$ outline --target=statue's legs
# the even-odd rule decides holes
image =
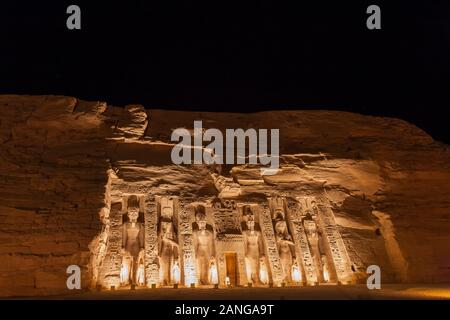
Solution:
[[[166,285],[168,284],[169,274],[169,265],[166,259],[162,258],[160,261],[160,275],[161,283],[162,285]]]
[[[128,255],[126,255],[122,257],[122,261],[120,273],[120,279],[121,285],[127,285],[131,282],[130,281],[132,270],[132,257]]]
[[[200,284],[205,285],[209,284],[209,258],[203,255],[197,258],[197,262],[199,273],[199,280]]]
[[[285,282],[287,283],[291,283],[292,281],[292,260],[290,256],[286,257],[281,257],[281,261],[283,272],[285,278]]]
[[[259,277],[259,258],[251,256],[247,256],[246,259],[247,279],[249,283],[256,284],[260,284]]]
[[[171,257],[165,255],[160,258],[160,277],[162,285],[170,285],[171,273]]]
[[[138,265],[138,258],[137,256],[133,256],[131,260],[131,265],[130,272],[131,272],[130,276],[131,280],[131,284],[136,285],[137,283],[137,277]]]
[[[260,265],[259,258],[255,258],[251,260],[253,260],[252,273],[252,282],[257,285],[258,285],[262,284],[259,278],[260,272]]]
[[[251,259],[246,257],[245,259],[246,273],[247,278],[247,282],[250,283],[252,278],[251,263]]]

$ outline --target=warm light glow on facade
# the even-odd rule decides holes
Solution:
[[[218,273],[216,265],[213,263],[212,262],[210,269],[210,283],[215,285],[219,283],[218,278]]]
[[[123,263],[121,266],[120,273],[120,284],[123,285],[127,283],[129,278],[129,272],[128,265]]]
[[[268,273],[267,268],[265,264],[266,263],[261,263],[260,270],[260,280],[263,284],[267,284],[269,282],[268,279]]]
[[[330,279],[329,274],[327,270],[324,270],[323,272],[323,276],[324,282],[329,282]]]
[[[122,209],[111,210],[110,219],[114,220],[115,232],[123,237],[111,238],[107,248],[105,263],[100,271],[104,276],[99,281],[104,288],[116,287],[125,287],[133,284],[142,287],[146,286],[150,288],[180,285],[187,287],[201,287],[205,286],[226,287],[258,286],[272,284],[272,286],[301,285],[303,281],[310,285],[322,282],[330,282],[328,263],[335,263],[346,272],[342,261],[347,261],[345,248],[331,246],[339,236],[331,212],[325,212],[329,220],[322,221],[319,212],[314,220],[303,218],[306,214],[294,204],[301,203],[299,199],[293,200],[289,210],[287,200],[283,198],[268,199],[270,206],[266,208],[260,204],[240,204],[235,208],[229,204],[220,203],[213,206],[207,203],[184,205],[181,211],[178,197],[162,196],[155,198],[156,211],[144,211],[144,196],[138,195],[127,195],[122,202],[127,205]],[[325,247],[332,248],[335,256],[318,253],[319,240]],[[326,224],[329,234],[315,232]],[[292,225],[292,232],[286,221],[290,216],[296,223]],[[321,263],[313,263],[313,256],[321,257]],[[141,248],[138,255],[132,250],[135,246]],[[309,227],[306,233],[304,223]],[[145,212],[143,221],[141,212]],[[296,256],[303,257],[297,261]]]
[[[299,283],[302,281],[301,273],[299,268],[297,264],[294,264],[292,270],[292,278],[294,282]]]
[[[181,277],[180,274],[180,269],[178,263],[174,263],[172,270],[172,275],[173,283],[175,284],[179,284],[180,282]]]
[[[137,271],[136,277],[138,285],[143,286],[145,285],[145,269],[144,264],[141,263],[138,268]]]

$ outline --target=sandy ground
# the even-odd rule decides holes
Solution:
[[[345,286],[333,286],[297,287],[275,288],[243,288],[221,289],[202,289],[198,288],[194,289],[186,288],[174,289],[170,288],[148,289],[103,291],[92,291],[75,294],[47,297],[44,299],[60,299],[93,300],[99,299],[106,300],[128,300],[132,299],[143,300],[314,300],[318,299],[327,300],[354,300],[361,299],[368,300],[391,299],[450,299],[450,284],[440,285],[421,285],[385,285],[379,290],[369,290],[365,285]]]

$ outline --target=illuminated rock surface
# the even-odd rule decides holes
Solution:
[[[368,290],[365,285],[338,286],[291,287],[281,288],[239,288],[215,290],[167,289],[129,291],[131,290],[104,291],[100,292],[94,291],[56,296],[51,297],[57,299],[90,299],[121,300],[125,299],[142,300],[256,300],[260,301],[269,300],[351,300],[364,299],[368,300],[391,299],[450,299],[450,290],[447,285],[439,285],[433,284],[424,286],[419,284],[390,284],[383,285],[381,290]]]
[[[245,227],[246,212],[252,212],[264,237],[265,256],[270,282],[277,284],[285,281],[280,254],[275,244],[289,235],[295,243],[294,256],[301,272],[301,283],[325,282],[323,271],[328,268],[331,282],[364,282],[367,266],[374,264],[381,266],[383,282],[441,283],[450,281],[450,148],[435,141],[421,130],[401,120],[366,116],[343,112],[319,111],[285,111],[238,114],[145,110],[142,106],[112,107],[102,103],[80,101],[70,97],[0,95],[0,296],[41,295],[66,293],[67,266],[74,264],[82,266],[82,287],[119,285],[121,230],[128,196],[139,196],[145,230],[145,285],[159,284],[157,237],[161,236],[160,226],[165,214],[176,229],[175,240],[179,244],[180,285],[197,284],[194,238],[198,207],[205,211],[206,230],[213,230],[216,238],[216,265],[220,287],[231,262],[235,263],[237,279],[231,279],[235,285],[245,285],[245,249],[238,244],[245,237],[238,231]],[[170,140],[172,130],[181,127],[192,129],[194,120],[203,120],[203,128],[256,128],[280,128],[281,169],[277,175],[261,177],[259,168],[246,166],[215,168],[205,165],[177,166],[172,164],[170,156],[173,144]],[[290,235],[274,228],[284,214]],[[223,220],[237,217],[236,224]],[[226,256],[233,251],[236,257]],[[283,213],[276,217],[280,207]]]

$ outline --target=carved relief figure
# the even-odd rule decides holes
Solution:
[[[159,259],[160,275],[160,280],[162,285],[170,285],[179,282],[179,249],[175,225],[173,219],[173,207],[169,206],[165,206],[161,208],[161,215],[159,227],[158,255]],[[176,270],[178,270],[178,274],[176,274]]]
[[[242,232],[244,239],[245,254],[246,266],[247,278],[249,283],[257,284],[261,284],[262,282],[260,278],[260,268],[261,264],[264,264],[265,258],[263,245],[262,236],[260,231],[255,230],[255,226],[254,215],[247,216],[247,229]]]
[[[291,236],[288,231],[287,225],[285,220],[278,220],[275,224],[275,233],[277,244],[279,254],[283,272],[285,282],[291,283],[293,279],[292,274],[293,265],[296,258],[295,255],[295,246]]]
[[[217,269],[215,263],[215,254],[214,237],[211,226],[207,224],[205,210],[204,206],[197,206],[195,209],[195,215],[197,226],[199,228],[194,229],[194,247],[197,264],[197,270],[199,283],[203,285],[218,283],[217,274]]]
[[[139,266],[144,265],[144,227],[142,223],[138,222],[139,212],[139,202],[136,196],[130,196],[128,200],[128,221],[123,224],[122,229],[122,267],[120,275],[122,284],[125,285],[131,282],[132,285],[143,285],[142,280],[144,277],[138,274],[140,270]]]

